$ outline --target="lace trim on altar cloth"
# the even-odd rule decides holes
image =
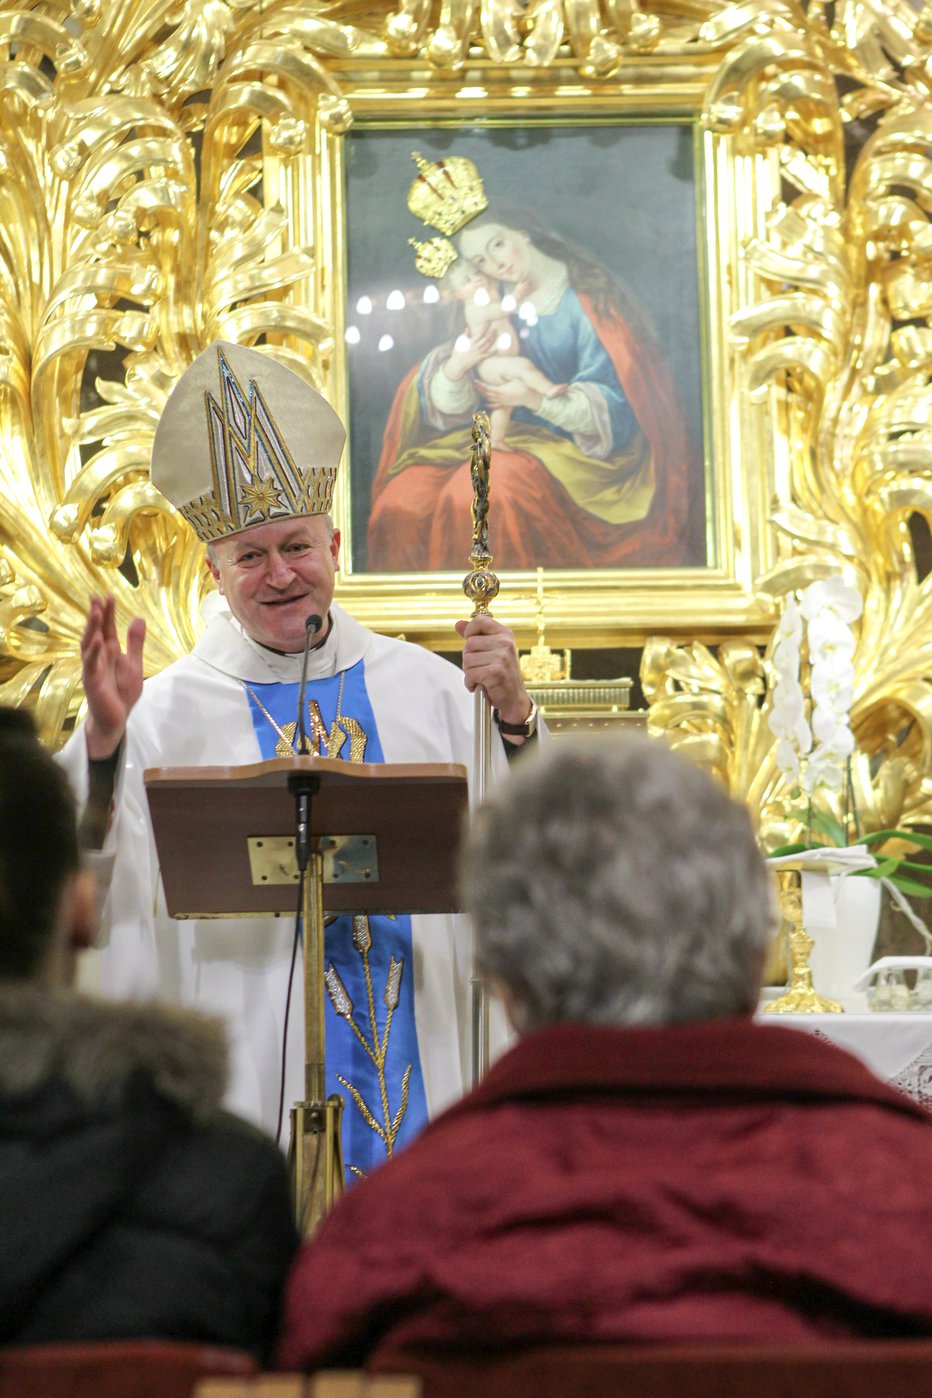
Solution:
[[[926,1110],[932,1110],[932,1042],[892,1076],[880,1075],[889,1085],[911,1098]],[[820,1029],[813,1029],[812,1036],[842,1052],[851,1052],[838,1044]]]
[[[893,1078],[889,1079],[890,1084],[909,1096],[926,1109],[932,1109],[932,1044],[931,1044],[899,1071]]]

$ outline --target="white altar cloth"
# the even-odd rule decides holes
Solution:
[[[878,1076],[912,1097],[926,1108],[932,1110],[932,1013],[808,1014],[758,1015],[762,1022],[811,1033],[851,1052]]]

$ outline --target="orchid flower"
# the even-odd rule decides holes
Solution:
[[[810,797],[820,788],[834,793],[842,789],[844,778],[844,765],[854,750],[854,738],[850,727],[849,714],[854,692],[855,672],[853,662],[855,639],[850,624],[861,616],[863,606],[859,591],[838,576],[812,583],[801,594],[798,610],[807,623],[806,632],[810,665],[811,728],[815,743],[800,779],[802,787]]]
[[[805,699],[799,678],[800,664],[800,645],[803,633],[802,620],[794,598],[788,595],[778,629],[778,639],[774,650],[773,661],[777,674],[772,706],[767,725],[777,738],[776,760],[783,775],[789,782],[795,782],[799,777],[801,756],[809,752],[812,745],[812,737],[805,716]]]

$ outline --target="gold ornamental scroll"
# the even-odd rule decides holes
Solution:
[[[487,414],[481,412],[474,415],[472,432],[471,473],[473,489],[472,514],[473,536],[469,565],[471,570],[463,580],[463,590],[473,607],[472,617],[490,614],[490,604],[499,592],[499,580],[491,569],[492,557],[489,547],[489,486],[491,451],[490,420]],[[475,947],[473,943],[471,982],[471,1080],[474,1087],[488,1069],[490,1056],[489,1039],[489,1001],[487,984],[477,969]],[[475,693],[473,776],[474,799],[477,806],[485,800],[491,768],[491,705],[481,687]]]

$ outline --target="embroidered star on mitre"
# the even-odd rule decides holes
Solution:
[[[261,478],[255,477],[241,488],[241,497],[247,517],[253,514],[269,516],[276,507],[282,510],[283,506],[280,490],[271,477]]]

